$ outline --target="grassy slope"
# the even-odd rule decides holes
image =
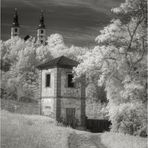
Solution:
[[[108,148],[147,148],[148,144],[147,141],[148,139],[146,138],[137,137],[133,136],[127,135],[117,133],[105,132],[107,133],[103,133],[101,136],[101,140],[104,145]]]
[[[75,132],[71,134],[69,138],[69,143],[70,147],[68,148],[147,148],[147,139],[145,138],[136,137],[128,135],[113,133],[109,132],[103,133],[99,133],[95,134],[89,133]]]
[[[92,133],[75,130],[69,129],[71,128],[60,127],[56,126],[54,120],[48,117],[41,116],[37,115],[29,115],[13,114],[6,111],[1,111],[1,147],[4,148],[146,148],[146,138],[141,138],[127,135],[111,133],[96,134],[92,134]]]
[[[49,118],[36,115],[29,115],[31,116],[26,115],[12,114],[2,110],[1,115],[1,144],[2,148],[67,148],[67,138],[71,129],[67,128],[63,128],[56,126],[55,125],[53,120]]]
[[[27,103],[23,102],[19,102],[14,100],[10,100],[0,99],[1,105],[1,109],[8,110],[8,111],[17,113],[22,114],[40,114],[40,106],[38,102]]]

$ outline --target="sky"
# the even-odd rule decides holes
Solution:
[[[44,12],[47,35],[48,36],[52,35],[50,34],[58,33],[62,35],[64,39],[64,41],[67,45],[84,46],[92,46],[96,44],[95,41],[96,36],[101,32],[98,32],[109,23],[113,16],[110,10],[115,7],[119,6],[121,2],[124,2],[124,0],[1,0],[1,39],[6,40],[10,38],[10,29],[12,24],[13,14],[16,7],[18,10],[20,27],[20,35],[23,39],[27,35],[36,36],[36,30],[39,23],[40,13],[42,9]]]

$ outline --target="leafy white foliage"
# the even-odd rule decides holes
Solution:
[[[118,19],[112,20],[111,24],[106,27],[100,31],[100,35],[96,39],[99,45],[92,50],[81,56],[82,61],[80,65],[76,69],[75,67],[76,78],[78,78],[85,74],[87,79],[92,80],[98,81],[98,85],[104,85],[107,92],[107,98],[109,101],[107,108],[109,111],[109,116],[112,123],[112,130],[118,132],[122,132],[126,133],[144,135],[141,133],[146,132],[146,109],[147,99],[146,95],[147,83],[147,71],[146,60],[147,54],[146,50],[147,46],[146,29],[146,0],[126,0],[120,7],[112,10],[117,14]]]
[[[88,82],[96,82],[100,85],[104,85],[107,93],[107,98],[109,102],[107,108],[109,112],[109,116],[112,123],[112,131],[143,135],[142,133],[146,132],[146,123],[147,85],[147,67],[146,63],[147,53],[146,51],[147,47],[147,35],[146,37],[147,21],[146,14],[147,10],[146,6],[147,0],[127,0],[117,8],[111,10],[117,15],[117,19],[112,20],[110,25],[105,27],[96,38],[96,42],[98,42],[98,46],[93,49],[82,48],[73,46],[67,47],[64,43],[63,37],[59,34],[55,34],[48,37],[47,46],[40,46],[34,43],[34,39],[31,39],[25,42],[22,39],[18,38],[11,39],[5,42],[1,42],[2,70],[5,71],[5,77],[2,84],[7,85],[3,88],[9,88],[12,92],[16,92],[21,87],[24,93],[28,92],[29,97],[32,93],[31,88],[38,85],[37,71],[35,67],[38,63],[63,55],[76,59],[81,63],[73,70],[76,75],[75,78],[79,78],[85,75]],[[13,95],[16,96],[17,92]]]
[[[107,119],[108,117],[107,118],[107,113],[108,113],[106,109],[106,103],[102,103],[98,101],[99,102],[91,101],[89,98],[86,102],[86,114],[89,120],[90,119]]]
[[[6,91],[5,97],[14,99],[18,98],[19,99],[23,97],[28,98],[26,97],[31,98],[35,97],[36,91],[38,88],[38,71],[36,68],[37,65],[44,62],[52,59],[56,57],[64,55],[69,57],[73,59],[77,59],[77,56],[83,54],[87,50],[82,48],[73,46],[71,47],[67,47],[64,43],[64,41],[62,35],[58,34],[52,34],[52,35],[48,37],[47,44],[46,46],[36,44],[34,38],[31,38],[26,41],[25,41],[18,37],[13,38],[6,41],[5,42],[1,41],[1,59],[2,65],[1,70],[6,72],[3,72],[3,78],[2,89]]]

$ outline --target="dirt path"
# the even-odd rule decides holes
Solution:
[[[100,135],[96,134],[98,135],[94,134],[85,134],[87,133],[78,134],[75,132],[74,132],[71,134],[70,135],[68,140],[69,148],[106,148],[101,142]]]

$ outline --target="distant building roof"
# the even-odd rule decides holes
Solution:
[[[30,38],[32,37],[30,35],[26,35],[24,38],[24,41],[26,41]]]
[[[63,68],[71,69],[79,64],[77,61],[70,59],[64,56],[60,56],[60,57],[54,59],[44,63],[37,66],[38,69],[48,69],[56,67]]]

